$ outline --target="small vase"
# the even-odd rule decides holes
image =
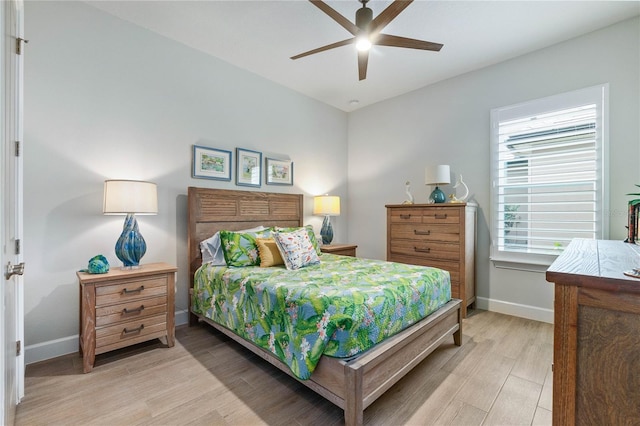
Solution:
[[[138,267],[140,260],[144,255],[146,251],[146,243],[139,230],[136,218],[133,214],[127,214],[123,227],[123,231],[118,240],[115,247],[116,256],[122,261],[125,268],[132,269]]]

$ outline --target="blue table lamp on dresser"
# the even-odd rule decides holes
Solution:
[[[322,196],[318,196],[314,197],[313,215],[325,215],[320,233],[322,238],[322,243],[326,245],[330,244],[333,239],[333,231],[330,219],[330,216],[340,216],[340,197],[326,195]]]
[[[146,243],[139,230],[135,214],[154,215],[158,213],[157,196],[157,187],[155,183],[129,180],[106,180],[104,184],[104,194],[103,213],[107,215],[126,215],[122,233],[116,243],[115,250],[116,255],[123,263],[123,269],[135,269],[139,267],[139,263],[146,251]]]
[[[425,185],[434,185],[436,186],[429,197],[429,203],[442,203],[446,202],[446,197],[443,191],[439,189],[438,185],[450,184],[450,169],[449,165],[439,165],[435,166],[428,166],[425,170]]]

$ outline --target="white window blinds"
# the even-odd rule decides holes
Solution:
[[[566,94],[492,111],[493,195],[493,252],[548,255],[557,255],[574,238],[602,238],[604,193],[603,104],[604,85],[599,90],[587,89],[574,93]]]

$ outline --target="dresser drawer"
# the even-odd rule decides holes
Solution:
[[[399,239],[425,241],[437,241],[458,243],[460,239],[459,226],[455,225],[415,224],[400,223],[391,225],[392,239]]]
[[[100,349],[110,347],[105,350],[112,350],[114,344],[123,343],[122,347],[131,344],[129,340],[145,338],[141,340],[149,340],[145,337],[159,332],[163,335],[166,334],[166,314],[159,315],[123,322],[117,324],[99,328],[96,328],[96,354],[102,352]]]
[[[402,209],[391,209],[390,213],[390,217],[391,223],[422,223],[422,209],[416,209],[404,208]]]
[[[392,255],[399,255],[412,256],[418,259],[441,260],[447,260],[458,261],[460,257],[460,245],[455,243],[449,243],[422,241],[392,239],[390,242],[390,251]]]
[[[108,284],[96,286],[96,306],[101,306],[132,301],[141,300],[148,297],[166,295],[167,293],[167,279],[166,275],[159,275],[141,279],[124,280],[120,281],[116,284]]]
[[[456,208],[440,207],[435,207],[428,209],[424,210],[422,216],[422,223],[435,224],[453,224],[459,227],[460,219],[460,209]]]
[[[135,300],[123,303],[101,307],[96,309],[96,326],[98,327],[129,320],[165,313],[167,309],[167,295],[162,296],[146,298],[142,300]]]

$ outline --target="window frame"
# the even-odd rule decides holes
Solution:
[[[490,258],[496,267],[508,269],[526,270],[536,272],[543,272],[559,255],[551,254],[525,253],[505,250],[498,250],[499,228],[498,216],[499,204],[498,183],[499,153],[498,145],[499,141],[499,122],[534,116],[590,103],[595,103],[597,112],[596,125],[598,136],[596,140],[596,151],[599,156],[597,160],[597,179],[600,185],[597,195],[596,206],[597,218],[596,227],[597,239],[607,239],[609,235],[609,219],[608,215],[609,207],[609,104],[609,83],[598,85],[504,107],[495,108],[490,111],[491,199],[491,245]]]

